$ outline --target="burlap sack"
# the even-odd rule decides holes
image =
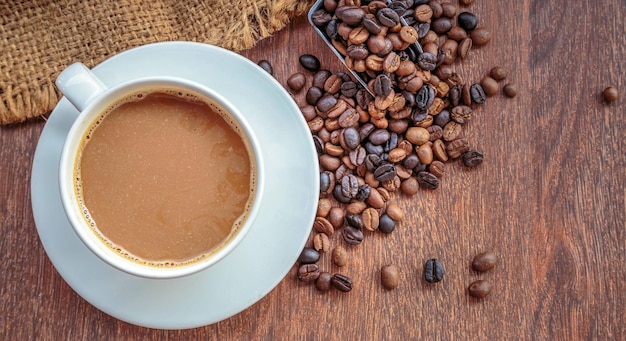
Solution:
[[[81,61],[91,68],[114,54],[133,47],[160,41],[184,40],[214,44],[235,51],[239,51],[251,47],[258,41],[285,27],[290,19],[305,12],[311,4],[310,0],[144,0],[0,0],[0,124],[14,123],[49,113],[61,98],[54,85],[54,81],[61,70],[73,62]]]

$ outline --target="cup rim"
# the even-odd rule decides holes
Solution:
[[[264,178],[263,155],[257,138],[251,126],[239,110],[229,101],[210,87],[185,78],[169,76],[149,76],[126,81],[109,88],[88,104],[85,108],[74,120],[63,144],[59,166],[59,188],[64,211],[73,230],[85,246],[100,259],[117,269],[136,276],[154,279],[163,279],[183,277],[203,270],[216,264],[239,246],[254,224],[260,208],[264,190]],[[80,147],[80,141],[103,110],[119,99],[130,94],[149,89],[176,89],[198,95],[223,108],[233,117],[237,125],[247,137],[251,161],[255,166],[256,173],[254,193],[249,211],[245,221],[236,232],[232,233],[213,250],[199,260],[186,264],[173,267],[160,267],[141,264],[130,260],[120,255],[104,244],[87,223],[79,206],[74,183],[75,156]]]

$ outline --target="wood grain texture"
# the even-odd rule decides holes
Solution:
[[[477,0],[470,8],[493,34],[492,43],[472,51],[469,58],[455,67],[465,79],[477,81],[497,64],[509,69],[508,81],[516,84],[520,94],[512,100],[497,94],[480,107],[464,132],[473,147],[484,151],[485,163],[470,171],[456,162],[448,163],[441,187],[435,191],[420,190],[415,197],[395,199],[405,212],[405,219],[390,236],[368,232],[362,245],[348,248],[350,263],[342,269],[332,265],[327,254],[319,262],[324,269],[349,275],[355,283],[351,293],[332,291],[323,294],[295,278],[296,267],[272,292],[244,312],[211,326],[181,331],[154,330],[130,325],[104,314],[79,297],[59,276],[41,247],[31,213],[30,196],[30,171],[37,140],[45,122],[40,120],[0,129],[0,340],[226,339],[275,340],[413,340],[417,339],[466,340],[534,339],[543,340],[626,340],[626,234],[626,117],[626,49],[624,45],[626,4],[623,0],[539,1],[505,1],[498,3]],[[284,85],[288,76],[303,69],[297,63],[301,53],[317,54],[326,69],[344,70],[302,16],[284,30],[241,54],[256,62],[264,58],[272,63],[275,77]],[[422,280],[422,264],[431,257],[439,257],[447,270],[443,281],[433,285]],[[496,269],[480,274],[470,269],[472,256],[490,248],[500,257]],[[401,271],[400,287],[391,291],[384,290],[379,281],[380,267],[393,262]],[[491,295],[479,301],[466,293],[470,283],[478,279],[487,279],[494,285]],[[609,105],[601,101],[600,92],[609,84],[621,91],[619,100]],[[341,243],[339,235],[332,236],[333,246]],[[296,102],[303,103],[301,93],[295,95]]]

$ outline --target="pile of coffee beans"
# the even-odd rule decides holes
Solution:
[[[303,249],[297,278],[306,282],[314,282],[318,289],[327,290],[333,287],[341,291],[351,291],[353,282],[346,275],[321,271],[317,263],[321,254],[330,253],[334,266],[343,267],[349,260],[346,248],[334,241],[335,231],[346,246],[361,244],[368,233],[392,233],[405,215],[391,199],[396,195],[414,196],[420,189],[436,190],[446,171],[446,163],[457,160],[467,168],[479,166],[484,160],[484,152],[472,148],[470,142],[464,134],[464,126],[475,117],[475,108],[500,91],[500,81],[506,79],[508,72],[503,67],[495,67],[478,82],[467,82],[454,70],[454,62],[468,58],[473,47],[487,44],[491,39],[491,33],[481,25],[477,16],[467,11],[460,12],[456,5],[446,1],[428,0],[327,0],[311,15],[314,23],[342,56],[345,64],[358,79],[352,79],[348,73],[331,71],[323,68],[318,58],[310,54],[300,55],[299,62],[304,70],[295,73],[286,80],[287,88],[294,94],[305,91],[304,103],[300,103],[300,109],[309,126],[318,155],[320,168],[320,197],[314,225],[313,246]],[[381,268],[381,285],[388,290],[399,286],[398,269],[391,264]],[[428,282],[441,281],[444,272],[442,264],[435,258],[426,262],[424,275]],[[514,84],[506,84],[501,90],[509,98],[517,95]],[[271,73],[271,65],[264,60],[262,67]]]

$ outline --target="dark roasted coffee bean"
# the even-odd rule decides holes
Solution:
[[[362,21],[363,26],[372,34],[374,35],[378,35],[382,31],[382,27],[373,14],[369,13],[371,14],[366,14]]]
[[[364,44],[359,44],[357,45],[352,45],[348,46],[347,51],[347,55],[354,60],[364,60],[369,54],[369,52],[367,48]]]
[[[397,148],[398,144],[398,134],[392,132],[389,134],[389,138],[385,143],[384,148],[384,152],[389,153],[389,151],[393,150],[393,149]]]
[[[320,63],[319,59],[315,56],[310,54],[304,54],[299,57],[299,61],[301,65],[301,66],[310,71],[314,72],[319,70],[320,68]]]
[[[381,278],[381,283],[384,288],[388,290],[392,290],[398,287],[399,283],[400,277],[398,268],[394,264],[389,264],[382,267],[380,272]]]
[[[478,280],[472,283],[471,283],[469,287],[468,288],[468,293],[472,296],[480,299],[485,297],[489,295],[491,291],[491,285],[488,281],[484,280]]]
[[[486,99],[486,95],[484,90],[480,84],[478,83],[474,83],[470,88],[470,94],[471,98],[474,103],[480,104],[484,103]]]
[[[319,266],[316,264],[302,264],[298,269],[298,279],[305,282],[312,282],[316,280],[319,276],[320,274]]]
[[[416,101],[415,107],[412,109],[410,117],[411,121],[412,121],[417,124],[418,123],[425,119],[428,115],[428,109],[420,109],[417,104],[417,102]],[[424,104],[420,104],[419,106],[425,105],[425,102]]]
[[[302,251],[298,259],[299,262],[305,264],[315,263],[320,259],[320,255],[318,251],[313,248],[307,247],[305,247]]]
[[[470,38],[472,39],[473,45],[480,46],[487,44],[491,39],[491,33],[486,28],[481,27],[474,29],[470,34]]]
[[[260,60],[258,63],[259,66],[264,70],[271,75],[273,75],[273,68],[269,61],[265,60]]]
[[[318,9],[320,10],[316,10],[312,15],[311,18],[314,24],[319,27],[322,27],[328,23],[332,18],[332,14],[323,9]]]
[[[496,66],[490,70],[490,76],[497,81],[500,81],[506,78],[508,74],[508,72],[505,68],[498,66]]]
[[[331,279],[331,284],[337,289],[343,292],[348,292],[352,290],[353,286],[352,280],[348,277],[344,275],[340,274],[334,274]]]
[[[429,108],[433,104],[435,97],[436,92],[434,88],[428,84],[424,84],[418,91],[416,95],[416,106],[418,109],[425,110]]]
[[[393,88],[392,82],[391,81],[388,76],[384,74],[380,74],[375,78],[373,86],[375,94],[379,96],[383,96],[385,97],[389,95]]]
[[[434,117],[433,123],[441,127],[445,127],[445,126],[451,119],[450,112],[447,110],[442,110],[440,113],[435,116]]]
[[[473,150],[465,153],[462,158],[463,162],[466,167],[475,167],[482,163],[483,161],[483,153],[479,151],[475,150]]]
[[[336,184],[333,191],[333,196],[338,202],[346,204],[350,203],[351,199],[351,198],[346,196],[343,194],[342,185],[338,184]]]
[[[346,174],[341,180],[341,184],[342,194],[344,197],[352,199],[353,198],[357,195],[359,187],[359,184],[357,179],[355,175],[350,174]]]
[[[440,181],[435,175],[429,172],[423,171],[419,171],[416,178],[420,186],[424,188],[433,190],[439,187]]]
[[[360,143],[360,140],[359,133],[354,127],[351,127],[344,129],[342,135],[345,146],[352,150],[358,147]]]
[[[427,282],[434,283],[441,281],[443,279],[445,272],[444,268],[441,262],[437,259],[431,259],[426,262],[424,268],[424,277]]]
[[[459,26],[467,31],[471,31],[475,29],[477,27],[478,23],[478,18],[473,13],[467,12],[463,12],[458,14],[457,21]]]
[[[365,148],[369,155],[370,154],[374,154],[380,157],[384,152],[384,147],[381,145],[375,145],[372,143],[368,141],[365,145]]]
[[[361,243],[364,237],[363,232],[360,230],[352,226],[348,225],[342,228],[342,235],[344,239],[348,244],[353,245],[357,245]]]
[[[365,159],[364,164],[365,162],[366,167],[370,172],[374,172],[374,171],[381,163],[381,159],[378,155],[374,154],[368,154]]]
[[[354,6],[345,10],[341,12],[334,12],[342,21],[351,26],[355,26],[361,23],[366,13],[362,8]]]
[[[376,145],[382,145],[388,141],[390,137],[390,132],[385,129],[377,129],[370,134],[368,138],[369,142]]]
[[[359,185],[359,189],[355,199],[361,201],[366,201],[369,196],[371,189],[370,185],[364,184],[360,186]]]
[[[392,180],[396,175],[396,170],[394,165],[390,163],[384,163],[377,167],[375,171],[374,170],[374,175],[375,179],[381,182],[387,182]]]
[[[396,226],[396,222],[390,217],[386,214],[384,214],[379,217],[379,222],[378,229],[382,232],[386,234],[392,233]]]
[[[466,139],[462,138],[460,138],[450,142],[446,145],[446,152],[449,157],[453,159],[455,159],[461,156],[465,153],[469,151],[469,143]]]
[[[448,97],[452,106],[456,106],[459,105],[461,101],[461,98],[462,86],[458,84],[451,87],[448,94]]]
[[[322,193],[326,193],[330,187],[330,179],[327,172],[321,172],[320,175],[320,192]]]
[[[414,154],[410,154],[412,155],[408,155],[403,161],[402,159],[402,164],[405,168],[409,169],[413,169],[419,165],[420,163],[419,158]]]
[[[330,289],[331,285],[331,281],[332,275],[328,272],[320,272],[319,276],[318,277],[315,282],[315,285],[318,290],[323,291],[327,291]]]
[[[418,65],[422,70],[431,71],[435,69],[437,65],[437,58],[438,57],[433,54],[428,52],[423,52],[425,53],[420,54],[417,59],[417,63]]]
[[[306,102],[311,105],[316,106],[317,102],[323,95],[324,94],[322,89],[314,86],[310,88],[309,88],[306,94]]]
[[[363,228],[363,223],[361,219],[360,215],[356,214],[347,214],[345,218],[347,223],[351,226],[360,230]]]
[[[316,135],[313,136],[314,145],[318,154],[319,155],[324,153],[325,151],[324,142]]]
[[[289,77],[287,80],[287,84],[290,89],[295,92],[299,91],[305,86],[306,82],[306,77],[303,73],[299,72],[297,72]]]
[[[337,98],[336,98],[332,95],[328,93],[327,93],[317,100],[316,107],[320,112],[325,113],[327,112],[334,107],[337,103]]]
[[[327,79],[331,76],[331,72],[329,70],[323,69],[316,72],[313,77],[312,84],[313,87],[317,87],[321,89],[323,89],[325,83]]]
[[[358,132],[359,130],[359,135],[360,141],[365,141],[369,136],[372,132],[376,130],[376,127],[371,123],[366,123],[359,127]]]
[[[340,21],[336,19],[334,19],[329,21],[324,30],[329,39],[333,40],[338,38],[338,27],[340,23]]]
[[[344,82],[341,84],[341,88],[340,90],[342,95],[346,97],[351,98],[355,96],[358,90],[357,84],[355,82],[351,81],[346,81],[348,82]]]
[[[491,251],[485,251],[475,256],[472,261],[472,268],[477,271],[481,272],[490,270],[494,268],[497,262],[497,258],[495,254]]]
[[[389,8],[381,8],[376,14],[376,16],[379,22],[384,26],[389,27],[393,27],[397,25],[400,21],[399,16],[393,9]]]
[[[447,33],[452,27],[454,22],[450,19],[445,17],[442,17],[435,20],[431,23],[431,26],[432,30],[438,34],[443,35]]]
[[[603,92],[603,96],[605,101],[610,102],[617,100],[617,91],[614,87],[609,87]],[[517,89],[514,84],[508,83],[503,88],[503,92],[507,97],[512,98],[516,96],[517,94]],[[616,90],[614,92],[610,90],[611,88]]]

